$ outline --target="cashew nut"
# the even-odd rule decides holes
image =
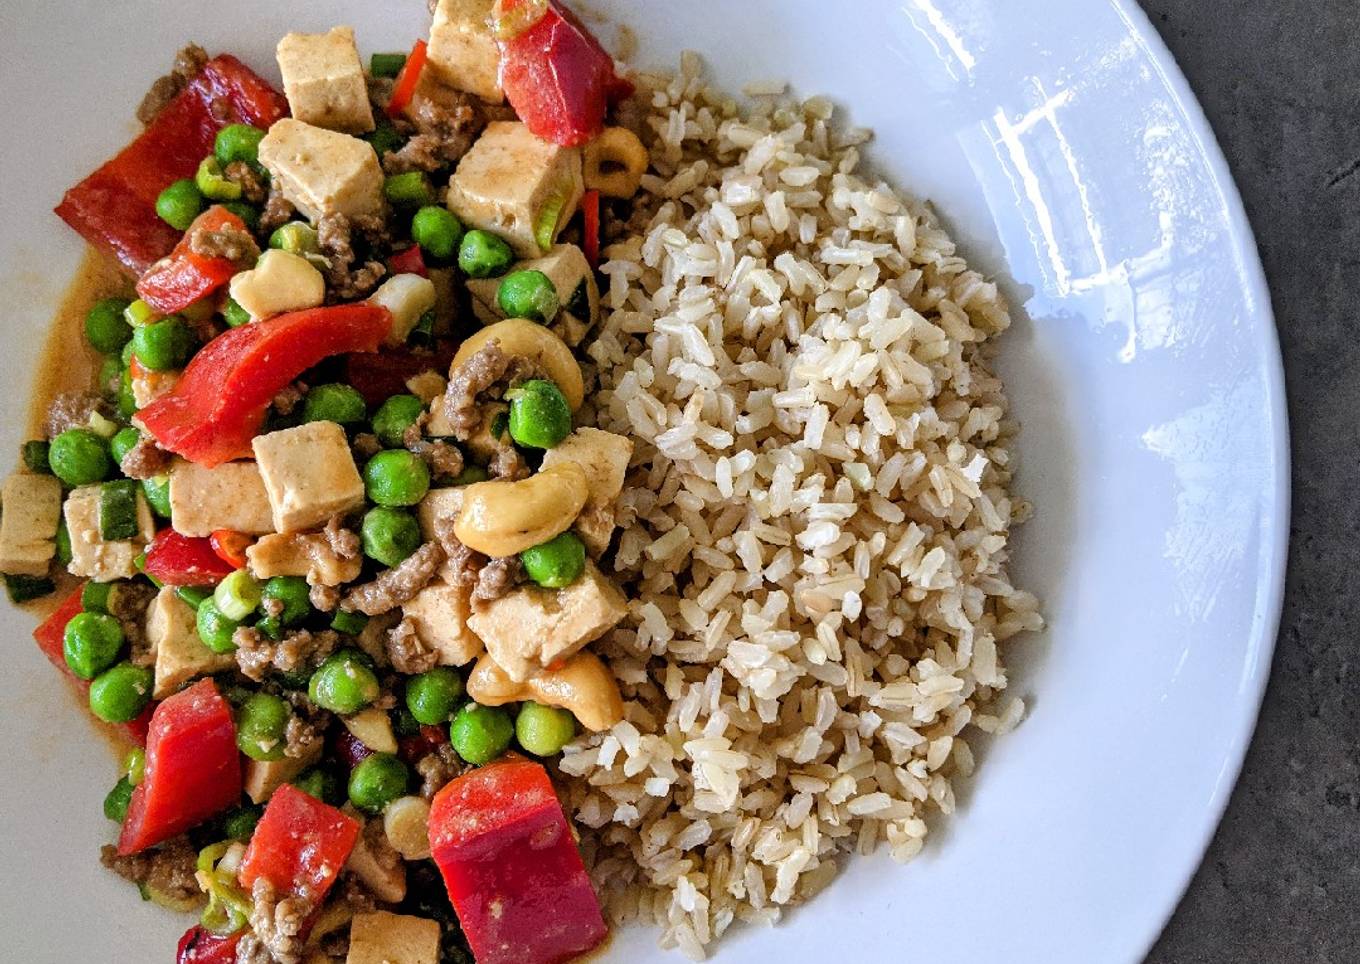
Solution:
[[[427,827],[430,810],[430,804],[418,796],[404,796],[390,803],[384,811],[383,820],[385,833],[392,846],[407,860],[419,860],[428,858],[431,853]]]
[[[622,127],[607,127],[596,138],[585,145],[583,153],[583,180],[586,188],[599,190],[602,195],[621,198],[631,198],[636,192],[649,163],[649,154],[634,132]]]
[[[497,480],[467,485],[454,529],[455,535],[467,547],[492,557],[510,556],[547,541],[570,527],[583,507],[590,491],[584,471],[577,464],[564,462],[544,469],[526,479],[517,481]]]
[[[480,658],[467,680],[467,694],[479,704],[493,706],[529,700],[570,711],[583,726],[592,731],[607,730],[623,719],[623,706],[619,688],[612,674],[602,661],[592,653],[582,651],[569,659],[557,670],[548,670],[522,683],[516,683],[486,654]]]
[[[584,388],[581,370],[569,347],[553,332],[541,325],[526,319],[508,319],[481,329],[464,341],[453,359],[450,370],[450,380],[467,361],[494,339],[505,354],[527,358],[541,368],[563,393],[572,411],[577,410],[583,402]]]

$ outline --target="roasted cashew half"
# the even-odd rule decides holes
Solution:
[[[455,535],[467,547],[491,557],[511,556],[548,540],[570,528],[588,498],[589,486],[584,472],[578,464],[562,462],[545,468],[528,478],[517,481],[496,480],[472,484],[467,487],[454,529]]]
[[[497,340],[501,351],[507,355],[524,357],[537,365],[560,388],[572,412],[580,408],[584,397],[584,385],[580,367],[568,346],[554,333],[542,325],[526,319],[508,319],[481,329],[465,340],[454,357],[450,369],[450,381],[457,371],[492,340]]]
[[[480,658],[467,680],[467,694],[479,704],[493,706],[528,700],[570,711],[585,728],[594,731],[607,730],[623,719],[623,704],[618,686],[611,672],[599,658],[592,653],[583,651],[571,657],[558,670],[548,670],[522,683],[516,683],[486,654]]]
[[[583,180],[586,188],[598,190],[603,195],[620,198],[630,198],[635,194],[649,163],[649,154],[634,132],[622,127],[607,127],[594,139],[586,144],[583,151]]]

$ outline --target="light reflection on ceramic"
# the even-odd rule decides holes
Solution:
[[[1013,677],[1033,708],[1019,731],[984,751],[978,773],[919,861],[902,869],[883,856],[854,861],[841,882],[775,930],[739,930],[720,946],[720,961],[1106,962],[1138,960],[1172,908],[1226,801],[1257,711],[1278,617],[1287,517],[1287,445],[1279,360],[1266,291],[1240,203],[1197,105],[1140,12],[1127,0],[694,0],[608,0],[594,4],[636,27],[643,62],[670,62],[684,46],[700,49],[725,84],[788,76],[802,93],[828,92],[879,133],[869,159],[901,185],[935,201],[971,261],[998,275],[1020,313],[1000,362],[1023,425],[1021,489],[1038,510],[1018,540],[1017,578],[1043,596],[1052,630],[1012,648]],[[1,452],[16,452],[23,393],[37,340],[79,248],[49,211],[64,188],[113,151],[131,131],[130,111],[159,65],[188,37],[268,67],[281,33],[352,22],[367,50],[405,48],[425,23],[421,0],[293,4],[240,0],[229,18],[206,0],[82,4],[12,0],[0,5],[0,71],[8,91],[0,116],[32,152],[0,152],[6,206],[0,222],[0,292],[5,302]],[[0,922],[15,960],[166,961],[184,922],[145,905],[93,861],[109,831],[98,811],[115,769],[16,620],[5,633],[10,679],[32,680],[0,701],[0,766],[17,778],[0,783],[6,877],[26,886],[0,888]],[[609,960],[653,960],[653,932],[627,929],[613,943]],[[83,911],[73,924],[49,910],[74,903]]]

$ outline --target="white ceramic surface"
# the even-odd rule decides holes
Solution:
[[[1021,488],[1038,510],[1019,538],[1018,580],[1042,595],[1052,629],[1011,649],[1017,684],[1033,708],[1022,728],[987,751],[955,817],[942,823],[922,859],[901,868],[883,856],[855,861],[837,885],[775,930],[738,930],[720,945],[720,960],[1101,962],[1138,960],[1173,907],[1224,807],[1252,729],[1276,631],[1287,528],[1287,443],[1280,364],[1266,289],[1239,200],[1214,141],[1182,78],[1132,0],[746,0],[740,3],[615,0],[597,5],[638,29],[642,63],[672,62],[682,47],[702,49],[723,83],[788,76],[801,92],[828,92],[879,133],[871,158],[900,184],[936,201],[973,262],[998,275],[1023,315],[1005,342],[1003,368],[1023,424]],[[29,372],[44,324],[80,251],[76,240],[49,212],[63,190],[115,150],[134,129],[129,117],[140,93],[186,38],[236,52],[271,75],[273,42],[284,31],[353,22],[367,50],[404,47],[426,27],[422,0],[360,2],[8,0],[0,6],[0,120],[8,136],[0,158],[0,290],[4,303],[0,451],[14,453]],[[54,673],[27,640],[28,619],[5,620],[6,686],[0,709],[0,820],[0,959],[16,961],[166,961],[185,922],[145,905],[94,861],[111,830],[98,811],[114,767]],[[608,959],[631,962],[659,957],[649,930],[625,930]]]

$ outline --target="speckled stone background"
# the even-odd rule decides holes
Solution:
[[[1154,964],[1209,962],[1360,962],[1360,472],[1360,99],[1360,0],[1139,0],[1193,86],[1228,158],[1257,237],[1271,289],[1285,361],[1293,451],[1293,514],[1286,604],[1273,670],[1256,736],[1224,821],[1186,896],[1148,960]]]

